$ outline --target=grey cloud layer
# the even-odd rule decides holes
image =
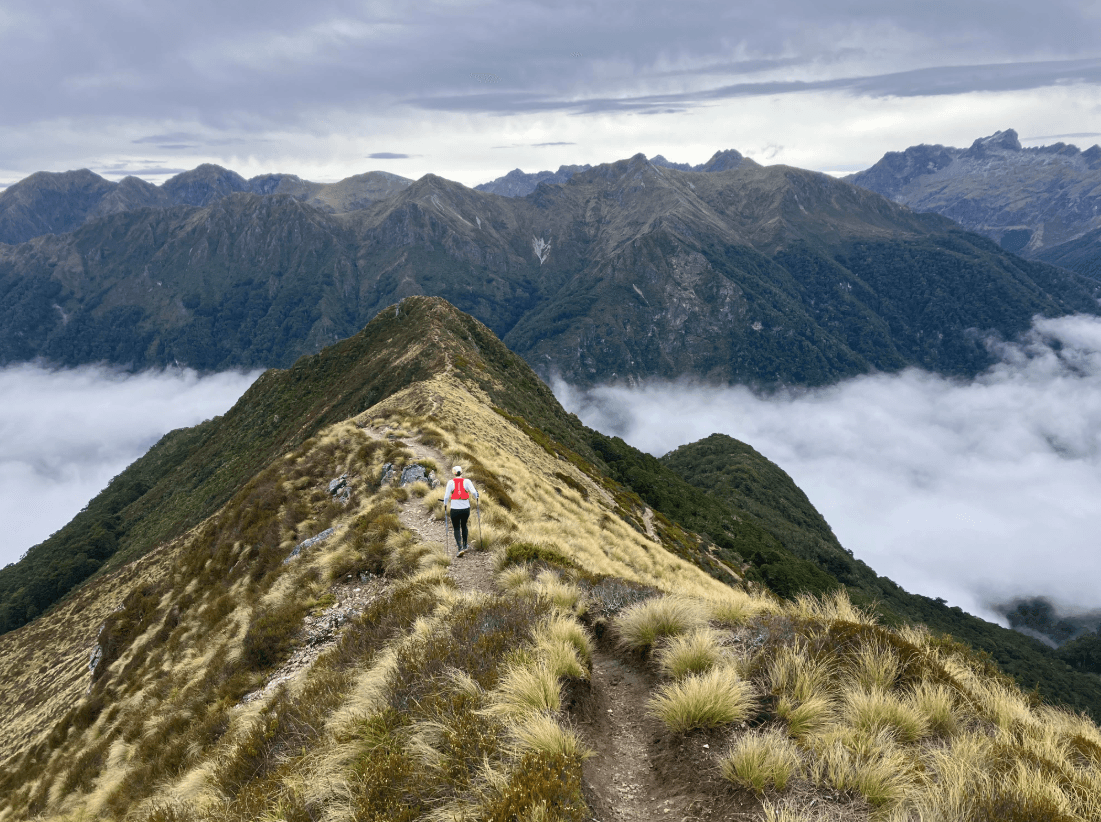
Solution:
[[[332,108],[357,112],[403,100],[424,107],[509,113],[559,110],[569,102],[579,111],[613,111],[754,94],[780,94],[816,89],[838,89],[860,94],[932,94],[1028,88],[1066,81],[1097,82],[1099,18],[1084,4],[1066,1],[1044,4],[995,2],[898,4],[785,0],[759,8],[717,2],[604,4],[587,2],[429,3],[415,8],[396,3],[327,0],[306,4],[277,0],[266,2],[37,3],[9,0],[0,16],[0,123],[7,125],[79,117],[138,117],[202,123],[215,131],[258,130],[280,126],[326,130],[318,114]],[[190,132],[146,135],[149,144],[183,145],[216,138]],[[500,80],[489,87],[473,78],[489,75]],[[158,136],[189,138],[157,141]]]
[[[718,430],[748,442],[791,474],[834,528],[841,542],[876,569],[915,593],[943,597],[973,613],[995,619],[991,606],[1019,596],[1045,595],[1067,610],[1101,607],[1101,553],[1097,549],[1101,520],[1101,321],[1083,316],[1039,321],[1026,341],[996,346],[1003,362],[973,382],[963,383],[918,371],[864,377],[823,389],[762,397],[744,389],[654,383],[637,389],[606,387],[581,395],[556,385],[558,395],[590,425],[619,434],[636,446],[658,455]]]
[[[258,374],[225,373],[201,378],[189,370],[128,375],[95,366],[54,372],[26,364],[0,370],[0,457],[0,520],[5,523],[4,537],[0,544],[0,568],[68,522],[95,494],[169,430],[194,424],[227,411]]]

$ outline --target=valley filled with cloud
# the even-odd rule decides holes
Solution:
[[[830,523],[844,547],[911,592],[942,598],[974,614],[1005,623],[994,609],[1016,597],[1045,596],[1067,614],[1101,606],[1101,561],[1096,524],[1101,518],[1101,318],[1072,316],[1037,320],[1028,336],[1018,342],[987,341],[1001,361],[973,381],[954,380],[911,368],[901,373],[863,376],[825,388],[756,393],[745,387],[714,387],[684,382],[653,382],[634,387],[606,386],[581,393],[558,381],[553,387],[560,400],[587,424],[657,456],[718,431],[746,441],[789,473]]]
[[[192,370],[179,369],[132,374],[95,366],[55,371],[30,364],[0,368],[0,394],[12,401],[0,402],[0,516],[6,528],[0,546],[0,567],[18,560],[24,552],[63,526],[124,468],[147,451],[161,436],[173,429],[193,425],[227,411],[260,373],[229,372],[202,377]]]

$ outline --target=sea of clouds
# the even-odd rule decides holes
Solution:
[[[27,550],[63,526],[118,474],[170,430],[195,424],[226,412],[261,372],[231,372],[202,376],[186,368],[130,374],[99,366],[57,370],[30,364],[0,369],[0,459],[0,519],[5,524],[0,542],[0,567],[17,560]]]
[[[787,471],[829,522],[844,547],[912,592],[945,599],[971,613],[1004,623],[996,609],[1018,597],[1047,596],[1064,615],[1101,607],[1101,318],[1074,316],[1037,320],[1022,342],[989,342],[1000,362],[972,381],[949,379],[913,368],[897,374],[863,376],[825,388],[760,394],[741,387],[713,387],[687,382],[651,382],[638,387],[606,386],[580,392],[559,381],[553,386],[558,398],[587,424],[658,456],[719,431],[748,443]]]

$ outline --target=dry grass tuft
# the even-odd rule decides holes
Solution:
[[[928,735],[929,727],[926,716],[909,703],[901,699],[893,693],[876,689],[849,688],[843,695],[843,711],[848,724],[858,732],[872,737],[886,731],[903,743],[914,742]]]
[[[751,716],[757,705],[752,684],[739,678],[732,668],[715,668],[701,675],[689,675],[678,681],[661,686],[648,704],[648,711],[659,719],[673,732],[682,733],[697,728],[715,727],[744,720]]]
[[[750,732],[739,737],[732,748],[720,759],[720,769],[724,777],[735,784],[749,789],[760,795],[768,791],[783,791],[792,777],[801,772],[801,761],[798,748],[781,732],[773,728]]]
[[[690,674],[703,674],[718,664],[723,655],[719,634],[711,628],[696,628],[688,633],[672,637],[658,647],[655,652],[656,659],[660,668],[665,675],[674,679],[679,679]]]
[[[798,739],[820,732],[835,720],[836,710],[833,702],[827,695],[815,694],[802,701],[797,701],[787,696],[781,696],[777,702],[776,715],[787,723],[789,734]]]
[[[659,639],[676,636],[691,630],[706,627],[707,612],[698,600],[676,596],[663,596],[640,602],[625,609],[614,620],[614,627],[622,645],[634,651],[648,652]]]
[[[516,665],[505,671],[497,688],[491,695],[491,703],[488,710],[491,714],[513,721],[524,719],[535,713],[557,713],[561,708],[561,686],[554,672],[544,665]]]
[[[537,752],[554,756],[560,756],[573,760],[585,759],[592,755],[572,729],[565,728],[553,717],[541,713],[530,716],[520,723],[512,726],[511,732],[517,751],[521,753]]]

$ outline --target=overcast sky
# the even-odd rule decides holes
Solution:
[[[719,431],[749,443],[789,473],[827,520],[843,545],[877,571],[916,593],[942,598],[975,614],[997,621],[993,606],[1019,597],[1046,596],[1068,613],[1101,608],[1101,553],[1098,549],[1101,518],[1101,318],[1080,316],[1038,321],[1026,341],[996,346],[1002,362],[972,382],[949,379],[914,369],[895,375],[869,375],[824,388],[760,396],[746,389],[655,383],[636,389],[607,387],[581,394],[560,383],[554,387],[561,401],[591,426],[617,435],[656,456]]]
[[[33,173],[87,167],[114,180],[131,173],[156,182],[207,161],[250,175],[278,170],[325,182],[376,168],[415,178],[431,171],[472,186],[518,167],[531,171],[620,159],[640,151],[681,162],[702,163],[718,149],[735,148],[765,164],[783,163],[835,173],[864,169],[886,152],[921,142],[968,145],[975,139],[1012,126],[1026,144],[1064,140],[1086,147],[1101,134],[1101,3],[1063,0],[1044,3],[997,0],[929,0],[908,4],[839,0],[779,0],[765,5],[710,1],[594,3],[590,0],[447,2],[132,0],[5,0],[0,6],[0,186]]]

